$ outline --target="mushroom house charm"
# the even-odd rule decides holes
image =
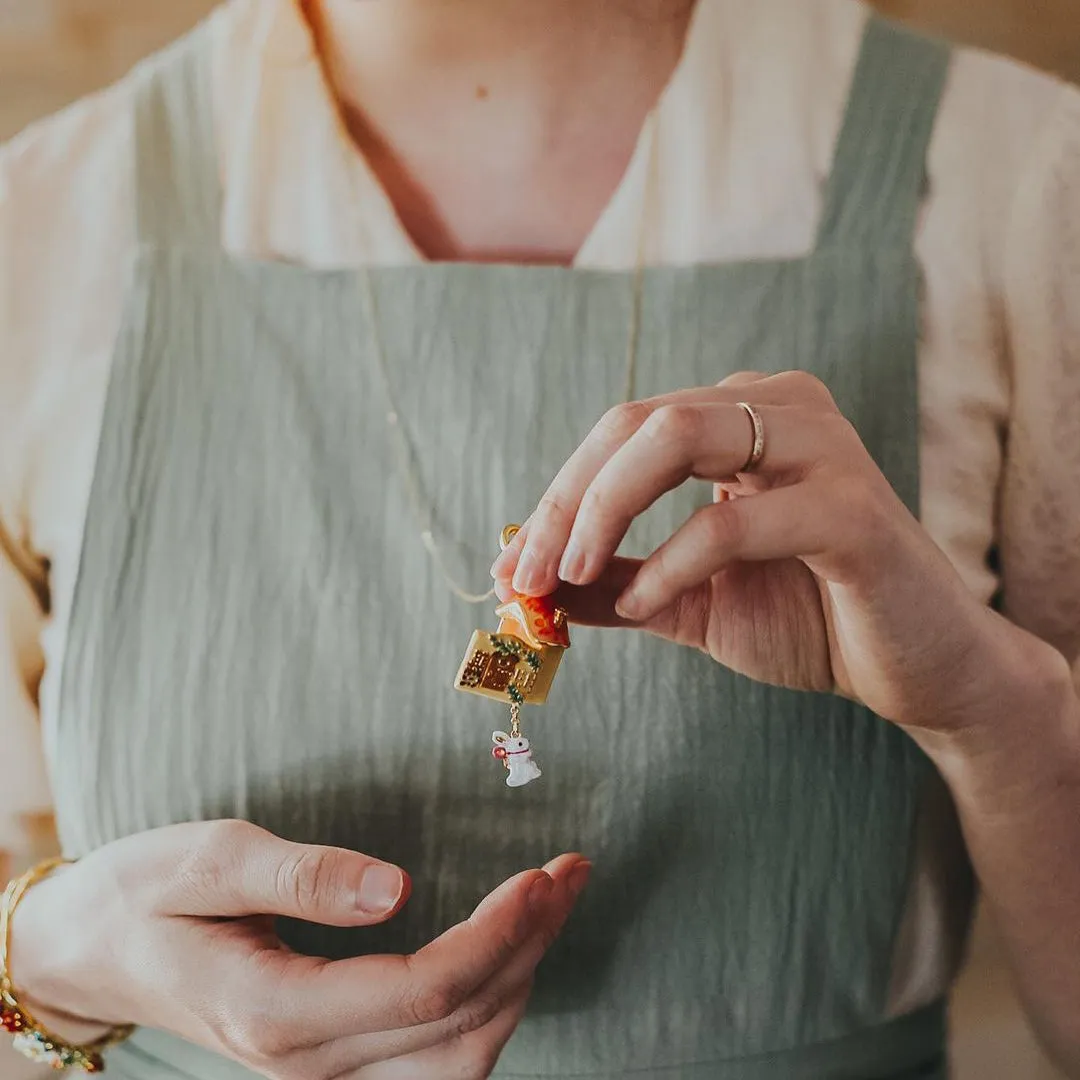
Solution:
[[[454,684],[457,689],[505,703],[510,708],[511,724],[509,732],[496,731],[493,736],[495,758],[502,761],[508,773],[507,784],[512,787],[522,786],[540,777],[541,771],[533,759],[531,745],[521,732],[521,708],[526,705],[541,705],[546,702],[556,673],[570,641],[566,612],[556,606],[550,598],[525,597],[518,595],[498,607],[495,613],[500,622],[496,632],[474,631]],[[503,532],[503,545],[509,543],[517,529],[512,526]]]

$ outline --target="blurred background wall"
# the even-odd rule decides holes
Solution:
[[[957,40],[1010,54],[1080,83],[1080,0],[870,0],[879,11]]]
[[[31,120],[55,110],[73,98],[112,81],[141,56],[155,49],[189,26],[214,5],[208,0],[0,0],[0,139],[4,139]]]
[[[164,43],[212,7],[211,0],[0,0],[0,138],[4,138],[34,117],[45,114],[88,89],[107,83],[139,56]],[[1015,54],[1080,81],[1080,0],[875,0],[879,10],[964,40]]]
[[[156,49],[187,28],[213,6],[211,0],[0,0],[0,142],[34,119],[54,111],[80,95],[111,82],[140,57]],[[1055,1080],[1057,1074],[1043,1061],[1021,1016],[992,929],[981,916],[974,938],[969,964],[956,995],[953,1010],[953,1049],[957,1080]],[[1080,0],[877,0],[876,6],[885,13],[962,40],[1008,52],[1080,82]],[[0,1047],[0,1080],[21,1080],[28,1072]]]

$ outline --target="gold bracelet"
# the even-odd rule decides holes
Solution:
[[[14,1048],[30,1060],[49,1066],[55,1070],[80,1069],[88,1074],[104,1072],[103,1051],[131,1037],[133,1026],[116,1027],[103,1037],[85,1046],[71,1045],[48,1032],[19,1001],[12,979],[9,964],[12,916],[28,890],[62,866],[71,865],[67,859],[52,859],[38,865],[9,884],[0,903],[0,1027],[14,1036]]]

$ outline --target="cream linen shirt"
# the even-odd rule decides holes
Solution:
[[[931,186],[918,231],[917,250],[926,278],[920,360],[923,521],[976,595],[988,601],[1001,585],[1010,614],[1064,649],[1074,662],[1080,647],[1080,95],[1047,77],[976,52],[960,51],[953,68],[930,153]],[[18,816],[49,807],[46,761],[107,380],[134,242],[132,175],[132,83],[130,79],[34,127],[0,150],[0,813],[0,848],[19,845]],[[660,175],[647,245],[649,262],[670,264],[800,256],[810,247],[867,12],[851,0],[700,0],[683,58],[621,184],[576,259],[581,267],[626,268],[633,264],[654,137]],[[379,184],[343,134],[305,23],[293,0],[232,0],[212,17],[214,95],[224,193],[223,244],[232,254],[325,267],[419,259]],[[990,568],[989,553],[998,546],[1000,571]]]

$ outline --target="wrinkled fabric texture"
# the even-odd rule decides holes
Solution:
[[[415,948],[463,917],[505,876],[573,848],[596,860],[594,884],[540,973],[530,1015],[504,1054],[497,1077],[912,1078],[944,1075],[941,1003],[890,1022],[886,1017],[896,941],[908,892],[919,803],[935,779],[926,761],[899,731],[847,701],[754,685],[693,652],[637,635],[579,631],[548,706],[525,715],[545,779],[523,790],[509,791],[488,750],[499,709],[448,689],[470,631],[492,615],[456,601],[426,555],[393,453],[356,275],[232,260],[220,251],[212,130],[196,34],[147,70],[138,112],[137,205],[141,242],[107,399],[55,730],[48,734],[58,785],[58,820],[67,853],[76,856],[118,837],[178,821],[241,816],[292,839],[353,847],[404,865],[414,877],[413,899],[389,926],[350,932],[291,923],[282,932],[294,948],[329,957]],[[746,367],[803,367],[824,379],[898,492],[914,510],[918,502],[916,366],[920,277],[911,246],[927,148],[948,59],[946,51],[875,21],[869,25],[815,252],[806,259],[645,271],[638,395],[713,382]],[[633,287],[625,272],[436,264],[372,270],[395,395],[434,514],[434,528],[462,573],[482,581],[502,524],[527,509],[598,416],[621,396]],[[244,1071],[168,1036],[146,1031],[113,1056],[118,1076],[232,1080]],[[627,550],[649,551],[711,494],[693,485],[666,498],[635,527]]]

